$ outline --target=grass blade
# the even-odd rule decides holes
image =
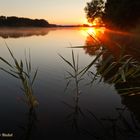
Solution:
[[[81,77],[82,76],[95,64],[95,63],[101,56],[104,52],[100,52],[92,62],[78,74],[81,74],[82,73]]]
[[[29,50],[29,72],[31,72],[31,60],[30,49]]]
[[[3,58],[1,57],[0,56],[0,60],[4,62],[6,64],[12,68],[13,68],[11,64]]]
[[[74,70],[76,71],[75,66],[75,59],[73,49],[72,52],[72,57]]]
[[[66,63],[74,69],[73,65],[67,60],[65,58],[59,54],[58,54]]]
[[[19,79],[19,77],[12,73],[8,71],[3,68],[0,68],[0,70],[4,71],[5,72],[18,79]]]
[[[37,75],[38,71],[38,70],[37,68],[33,77],[33,79],[31,83],[31,85],[33,85]]]
[[[67,83],[65,88],[64,91],[65,92],[68,88],[71,82],[71,81],[70,79]]]

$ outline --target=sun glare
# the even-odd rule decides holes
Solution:
[[[88,34],[96,34],[96,29],[94,28],[89,28],[87,31]]]
[[[90,34],[91,35],[94,37],[99,38],[104,34],[105,28],[97,28],[91,27],[89,28],[85,28],[81,30],[82,35],[86,36],[87,38]]]
[[[99,18],[95,18],[93,22],[92,23],[93,26],[103,26],[104,25],[101,19]]]
[[[88,23],[88,24],[91,28],[93,25],[92,23]]]
[[[97,23],[95,19],[92,24],[92,26],[97,26]]]

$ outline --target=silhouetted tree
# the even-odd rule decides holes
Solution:
[[[105,4],[104,3],[102,0],[92,0],[91,2],[87,3],[87,6],[85,7],[85,11],[87,15],[87,17],[89,21],[93,21],[96,17],[101,17],[102,19],[106,24],[107,25],[114,26],[114,25],[118,27],[132,27],[136,25],[140,19],[140,0],[107,0]]]
[[[140,18],[140,1],[138,0],[107,0],[106,4],[105,5],[105,10],[104,21],[110,23],[110,25],[113,24],[116,26],[121,27],[128,27],[133,26],[137,23]]]
[[[90,2],[88,2],[86,8],[85,6],[85,10],[87,17],[88,21],[92,23],[95,18],[98,18],[103,16],[104,6],[104,1],[102,0],[93,0]]]

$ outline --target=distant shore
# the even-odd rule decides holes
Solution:
[[[56,27],[58,26],[54,24],[50,24],[47,20],[43,19],[33,19],[22,17],[11,16],[9,17],[4,16],[0,16],[0,27]]]
[[[47,20],[43,19],[33,19],[22,17],[11,16],[9,17],[4,16],[0,16],[0,27],[6,28],[6,27],[10,28],[9,27],[11,28],[15,27],[13,28],[17,27],[15,28],[20,27],[44,27],[46,28],[50,27],[48,28],[55,27],[92,27],[90,26],[87,24],[79,25],[81,24],[77,25],[64,25],[50,24]],[[93,27],[95,26],[91,26]]]

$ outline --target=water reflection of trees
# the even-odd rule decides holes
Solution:
[[[96,39],[95,41],[94,38],[93,40],[94,36],[98,38],[103,45],[103,46],[107,48],[114,57],[118,58],[121,52],[123,47],[124,54],[131,55],[137,60],[140,61],[139,53],[140,55],[139,46],[140,43],[139,34],[128,33],[126,32],[113,31],[106,29],[105,29],[103,33],[97,34],[97,37],[96,34],[87,36],[87,38],[85,42],[85,48],[84,46],[85,53],[89,54],[90,56],[95,55],[97,50],[101,47],[100,46]],[[95,31],[96,33],[96,28]]]
[[[138,107],[140,104],[140,86],[140,63],[136,61],[134,62],[133,60],[133,66],[131,62],[128,67],[125,70],[125,74],[126,72],[128,76],[126,76],[126,81],[123,81],[119,79],[123,77],[119,77],[117,81],[113,80],[108,80],[110,79],[116,75],[116,72],[117,74],[119,70],[119,66],[114,67],[109,73],[105,74],[104,73],[105,70],[101,71],[100,70],[100,67],[96,67],[98,68],[96,69],[101,72],[100,73],[104,80],[104,82],[106,82],[110,84],[114,84],[115,89],[117,90],[118,94],[120,94],[122,98],[122,104],[123,104],[128,107],[130,111],[132,111],[135,115],[135,116],[140,123],[140,115]],[[103,58],[102,63],[104,63],[106,61],[107,57],[108,56],[104,57]],[[107,67],[112,64],[112,59],[111,62],[109,62]]]
[[[139,41],[138,37],[131,35],[120,35],[120,34],[115,36],[114,34],[107,32],[107,36],[104,37],[102,41],[107,50],[103,53],[102,58],[99,63],[98,62],[96,66],[97,68],[97,72],[94,76],[92,72],[92,81],[96,78],[94,77],[99,75],[101,76],[101,80],[99,81],[103,81],[109,84],[113,84],[119,95],[120,94],[122,98],[122,104],[123,104],[128,107],[130,111],[132,111],[139,122],[140,122],[140,115],[138,107],[140,104],[140,95],[139,97],[140,91],[140,53],[138,48],[139,48],[140,41]],[[91,37],[87,37],[86,43],[86,53],[88,52],[89,55],[96,55],[97,50],[95,46],[95,48]],[[92,46],[93,48],[90,47]]]
[[[47,35],[50,31],[55,30],[54,28],[48,28],[50,29],[46,28],[1,28],[0,31],[0,37],[7,39],[8,38],[18,38],[23,37],[38,36],[43,36]]]
[[[140,95],[140,63],[135,59],[131,59],[133,61],[128,61],[130,60],[130,57],[126,59],[124,59],[124,62],[120,61],[114,68],[109,71],[105,73],[106,69],[116,61],[118,61],[119,60],[114,60],[114,58],[110,59],[110,60],[108,58],[109,58],[111,54],[105,54],[105,56],[103,56],[101,61],[99,65],[98,63],[97,70],[97,72],[100,74],[103,81],[109,84],[113,84],[116,90],[120,95],[122,100],[122,104],[123,104],[129,109],[131,117],[131,122],[130,120],[126,122],[130,130],[134,130],[129,132],[133,133],[131,135],[139,137],[139,125],[137,121],[136,121],[137,119],[140,123],[140,115],[139,111],[140,99],[139,93]],[[124,75],[119,75],[121,67],[123,67],[123,69]],[[123,63],[127,64],[125,63],[129,62],[128,63],[124,68],[124,65],[122,66]],[[103,64],[107,63],[104,67],[104,69],[102,69]],[[133,124],[132,126],[129,124]],[[109,61],[107,62],[107,60],[109,60]],[[126,79],[123,79],[124,78]]]
[[[100,47],[96,40],[94,40],[90,35],[86,37],[88,38],[86,39],[84,49],[85,53],[90,55],[91,56],[95,55],[96,53],[96,51],[98,51]]]

